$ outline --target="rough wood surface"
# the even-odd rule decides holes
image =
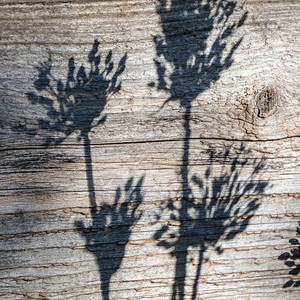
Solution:
[[[0,5],[1,17],[0,65],[0,293],[0,299],[294,299],[299,299],[299,255],[297,251],[297,227],[300,220],[300,172],[299,29],[300,7],[299,1],[184,1],[58,1],[3,0]]]

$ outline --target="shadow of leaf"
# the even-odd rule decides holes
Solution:
[[[281,254],[278,258],[278,260],[282,260],[286,266],[290,268],[289,274],[295,277],[299,275],[300,273],[300,263],[298,264],[297,265],[296,261],[300,261],[300,246],[291,249],[290,252],[285,252]],[[284,289],[293,287],[295,288],[300,287],[300,278],[293,278],[286,282],[283,286]],[[300,241],[294,238],[289,240],[290,245],[300,245]],[[299,221],[299,225],[297,228],[297,235],[300,235],[300,223]]]

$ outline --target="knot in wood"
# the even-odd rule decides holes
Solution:
[[[270,116],[276,112],[278,103],[278,94],[274,87],[269,86],[264,88],[259,92],[257,93],[256,98],[256,103],[258,110],[258,117],[263,118],[269,117]]]

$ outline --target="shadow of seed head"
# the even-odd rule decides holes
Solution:
[[[278,104],[278,99],[279,97],[277,92],[275,88],[271,86],[267,86],[257,93],[256,98],[256,103],[258,110],[258,117],[263,118],[264,118],[268,117],[272,115],[276,112]]]

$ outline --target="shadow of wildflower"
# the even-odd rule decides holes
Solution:
[[[262,170],[265,164],[265,159],[256,160],[252,160],[252,171],[248,174],[248,178],[243,178],[245,172],[244,168],[249,169],[250,159],[247,158],[251,151],[245,149],[244,144],[241,144],[238,154],[234,155],[230,153],[230,148],[226,148],[223,155],[222,170],[213,175],[215,157],[213,151],[209,156],[210,165],[206,170],[205,175],[201,178],[195,175],[192,176],[192,181],[199,189],[203,196],[200,198],[191,197],[187,198],[182,198],[178,203],[171,198],[166,205],[161,207],[161,211],[157,218],[159,220],[161,214],[168,214],[171,221],[175,221],[179,224],[174,231],[174,226],[171,224],[164,225],[155,233],[154,238],[158,241],[158,245],[170,250],[171,254],[176,260],[172,299],[184,299],[185,293],[185,281],[187,274],[188,252],[192,249],[199,249],[199,254],[196,273],[193,285],[193,290],[191,299],[196,299],[198,294],[198,285],[201,272],[201,267],[205,259],[209,261],[209,257],[205,257],[205,252],[209,249],[214,249],[218,254],[222,254],[223,251],[220,245],[222,241],[231,240],[238,234],[243,232],[247,227],[252,216],[259,206],[258,200],[252,200],[246,206],[244,202],[240,203],[240,199],[247,194],[258,194],[263,193],[268,183],[259,179],[259,174]]]
[[[42,106],[46,111],[46,117],[38,119],[38,127],[46,136],[43,146],[58,145],[68,138],[72,133],[76,133],[78,142],[83,140],[88,188],[91,207],[97,207],[96,201],[92,166],[91,143],[89,136],[91,129],[105,122],[107,117],[106,115],[100,116],[110,95],[119,91],[121,87],[121,83],[119,79],[120,75],[124,72],[127,54],[123,55],[116,68],[112,58],[112,50],[105,56],[104,67],[100,69],[101,57],[99,50],[100,42],[96,39],[88,56],[89,70],[82,64],[76,72],[76,65],[73,56],[68,60],[68,70],[65,83],[60,79],[57,79],[52,73],[52,59],[50,55],[48,60],[37,67],[38,73],[38,78],[34,81],[35,92],[30,92],[26,93],[29,102],[33,104]]]

